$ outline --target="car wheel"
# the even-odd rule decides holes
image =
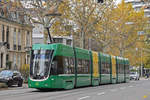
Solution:
[[[8,87],[11,87],[12,84],[9,82],[7,83]]]
[[[23,81],[19,81],[18,83],[18,87],[22,87]]]

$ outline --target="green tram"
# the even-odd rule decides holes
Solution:
[[[57,43],[55,44],[37,44],[33,45],[31,53],[30,75],[28,82],[28,84],[29,88],[33,88],[42,89],[46,88],[59,89],[70,89],[78,87],[87,86],[96,86],[102,84],[111,84],[127,82],[129,81],[129,63],[128,59],[109,55],[97,52],[87,50],[69,46]]]

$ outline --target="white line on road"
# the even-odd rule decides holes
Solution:
[[[112,89],[109,91],[113,92],[117,91],[117,89]]]
[[[97,95],[104,95],[106,93],[104,92],[100,92],[102,93],[98,93]]]
[[[128,87],[134,87],[132,85]]]
[[[84,96],[86,97],[82,97],[77,100],[80,100],[85,99],[91,97],[89,96]]]

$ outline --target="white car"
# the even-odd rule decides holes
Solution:
[[[140,77],[138,72],[131,72],[130,75],[130,80],[139,80]]]

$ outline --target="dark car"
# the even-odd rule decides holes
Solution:
[[[4,70],[0,72],[0,81],[1,83],[5,83],[9,86],[16,85],[18,85],[18,87],[22,87],[23,81],[23,77],[22,77],[20,72],[16,71],[8,70]]]

